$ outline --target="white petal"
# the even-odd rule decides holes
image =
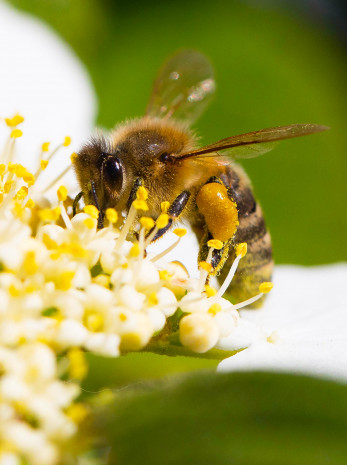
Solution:
[[[257,329],[250,338],[250,347],[221,363],[220,370],[234,371],[239,370],[271,370],[295,372],[338,378],[347,379],[347,301],[345,288],[347,281],[347,264],[339,264],[310,268],[287,266],[277,267],[274,276],[275,287],[262,310],[246,310],[241,312],[242,318]],[[223,341],[223,348],[234,348],[234,331],[230,337]],[[273,343],[266,340],[274,331],[279,334],[279,340]]]
[[[53,141],[53,146],[63,141],[66,135],[73,136],[72,144],[61,157],[57,157],[57,163],[66,166],[71,152],[79,147],[82,139],[88,136],[94,121],[96,102],[90,79],[83,66],[64,42],[47,26],[39,20],[27,14],[23,14],[12,8],[6,3],[0,1],[0,59],[1,65],[0,88],[1,116],[10,116],[19,111],[26,119],[22,126],[24,135],[16,145],[21,158],[26,160],[26,164],[37,157],[42,141]],[[61,171],[62,167],[55,164],[54,174]],[[0,140],[5,137],[4,132],[0,136]]]

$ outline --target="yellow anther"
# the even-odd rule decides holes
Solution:
[[[70,377],[74,379],[83,379],[87,373],[88,368],[83,351],[79,349],[75,348],[69,351],[67,355],[70,363],[69,370]]]
[[[35,182],[35,178],[33,174],[29,172],[27,172],[27,173],[23,175],[23,178],[24,182],[25,182],[30,186],[34,184]]]
[[[60,215],[60,208],[58,207],[53,208],[55,209],[41,209],[39,212],[39,216],[41,220],[46,222],[53,221],[57,221]]]
[[[28,188],[26,186],[22,186],[17,192],[15,196],[16,199],[20,201],[25,199],[24,198],[28,195]]]
[[[72,255],[77,258],[82,258],[86,256],[87,254],[87,250],[82,247],[79,243],[75,242],[70,242],[72,243],[62,243],[59,247],[59,252],[64,253]]]
[[[41,148],[43,152],[47,152],[49,151],[50,143],[51,142],[44,142],[41,147]]]
[[[259,285],[259,292],[264,294],[270,292],[272,289],[274,285],[272,282],[264,282]]]
[[[38,265],[35,258],[35,253],[32,251],[31,251],[26,254],[23,265],[24,269],[24,271],[28,274],[34,274],[36,273],[38,269]]]
[[[4,197],[3,193],[0,193],[0,205],[3,201]]]
[[[61,274],[61,275],[56,277],[55,282],[58,289],[62,290],[66,290],[70,289],[72,285],[72,281],[75,275],[76,274],[72,271],[66,271]]]
[[[29,198],[25,205],[25,208],[27,208],[31,209],[35,207],[35,202],[30,198]]]
[[[208,312],[213,315],[215,315],[222,310],[222,308],[220,304],[216,303],[214,304],[209,308]]]
[[[89,229],[94,229],[96,227],[97,221],[93,218],[86,218],[84,221],[84,225]]]
[[[123,322],[127,321],[127,319],[128,319],[126,314],[122,313],[120,313],[119,316],[119,320]]]
[[[4,164],[0,164],[0,176],[3,176],[6,170],[6,165]]]
[[[18,114],[17,114],[11,118],[5,118],[5,123],[6,121],[7,126],[12,127],[14,127],[20,124],[24,121],[24,117]]]
[[[161,280],[166,280],[164,281],[170,280],[170,279],[172,276],[172,274],[167,270],[160,270],[159,272],[159,276]]]
[[[70,159],[72,163],[74,163],[78,157],[78,154],[75,152],[74,152],[70,155]]]
[[[3,190],[5,194],[9,193],[14,182],[13,180],[9,180],[11,181],[6,181],[3,187]]]
[[[19,218],[22,218],[24,211],[24,209],[21,204],[17,201],[15,201],[13,205],[13,210],[12,210],[15,216]]]
[[[152,292],[149,296],[148,299],[148,303],[153,306],[158,304],[159,302],[156,292]]]
[[[208,247],[215,248],[213,249],[221,250],[223,247],[223,242],[217,239],[212,239],[207,242]]]
[[[54,249],[58,247],[58,245],[49,235],[45,233],[42,237],[42,241],[47,248],[48,250]]]
[[[118,215],[117,211],[113,208],[107,208],[105,212],[106,217],[109,222],[113,224],[118,222]]]
[[[70,405],[67,409],[65,413],[74,423],[79,424],[86,418],[89,412],[87,406],[82,403],[77,403]]]
[[[162,213],[167,213],[170,206],[170,202],[166,201],[162,202],[161,203],[161,209]]]
[[[46,160],[42,159],[41,161],[40,159],[40,164],[41,170],[45,170],[46,169],[48,164],[48,160]]]
[[[66,147],[70,145],[71,143],[71,137],[67,136],[64,139],[63,146]]]
[[[11,284],[9,287],[9,292],[12,297],[18,297],[20,295],[20,291],[19,290],[15,285]]]
[[[131,251],[129,253],[130,257],[135,257],[139,256],[140,252],[140,248],[138,243],[135,243],[130,250]]]
[[[57,192],[58,200],[63,202],[67,199],[68,191],[67,193],[67,188],[63,185],[62,185],[58,188]]]
[[[209,285],[205,285],[205,292],[207,297],[211,297],[215,295],[216,295],[217,291],[215,288]]]
[[[20,137],[24,134],[23,133],[20,129],[13,129],[11,133],[10,137],[15,139]]]
[[[137,210],[148,211],[149,209],[146,201],[137,199],[135,200],[134,200],[132,204],[135,208]]]
[[[104,319],[102,315],[98,313],[94,312],[90,312],[92,313],[87,314],[85,318],[85,324],[88,330],[95,332],[102,330],[102,329],[104,325]]]
[[[98,219],[99,215],[99,210],[93,205],[86,205],[84,208],[84,212],[92,217],[92,218],[97,219]]]
[[[160,229],[164,228],[168,225],[169,221],[169,217],[168,214],[164,213],[162,213],[158,218],[156,222],[156,225],[158,229]]]
[[[10,162],[9,162],[7,166],[8,171],[11,173],[15,173],[17,169],[18,165],[16,163]]]
[[[146,201],[148,198],[148,191],[144,186],[140,186],[137,191],[136,194],[137,199],[140,200]]]
[[[93,282],[107,288],[110,286],[110,276],[105,275],[101,274],[100,274],[93,278]]]
[[[153,219],[151,217],[147,217],[143,216],[144,217],[141,217],[139,221],[142,227],[143,227],[148,230],[154,227],[155,223]]]
[[[173,233],[179,237],[182,237],[186,235],[187,231],[185,228],[177,228],[173,230]]]
[[[235,247],[236,255],[239,256],[244,257],[246,255],[247,251],[247,243],[240,243]]]
[[[18,178],[22,178],[28,174],[28,170],[22,165],[20,164],[14,164],[8,167],[10,172],[14,172],[15,174]]]
[[[203,269],[205,271],[209,273],[213,271],[213,266],[205,261],[200,261],[199,263],[199,267]]]

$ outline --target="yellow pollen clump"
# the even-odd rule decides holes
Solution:
[[[8,127],[14,127],[20,124],[24,121],[24,118],[20,115],[17,114],[11,118],[5,118],[5,121]]]
[[[62,243],[59,247],[59,251],[62,253],[70,254],[77,258],[82,258],[86,256],[88,251],[84,249],[79,243],[75,242],[70,242],[72,243]]]
[[[141,200],[138,199],[134,200],[132,204],[136,210],[140,210],[147,211],[149,210],[147,203],[145,200]]]
[[[35,207],[35,202],[30,198],[29,198],[25,205],[25,207],[31,209]]]
[[[85,318],[85,322],[87,329],[94,332],[98,332],[99,331],[103,328],[104,324],[104,319],[102,315],[98,313],[94,312],[87,314]]]
[[[30,186],[34,184],[35,182],[35,178],[33,174],[29,172],[28,172],[23,175],[23,180]]]
[[[159,302],[156,292],[152,292],[149,296],[148,299],[148,303],[151,305],[157,305]]]
[[[168,225],[169,221],[169,217],[168,214],[164,213],[162,213],[158,218],[156,222],[156,225],[158,229],[160,229],[164,228]]]
[[[3,189],[4,193],[9,193],[14,182],[15,181],[10,180],[8,181],[6,181],[3,187]]]
[[[70,157],[71,162],[74,163],[78,157],[78,154],[75,152],[73,152]]]
[[[86,218],[84,221],[84,225],[89,229],[93,229],[95,228],[97,223],[95,219],[93,218]]]
[[[41,147],[41,148],[43,152],[47,152],[49,151],[50,143],[51,142],[44,142]]]
[[[9,287],[9,292],[12,297],[18,297],[20,294],[20,292],[18,288],[12,284]]]
[[[118,220],[118,215],[117,211],[113,208],[107,208],[105,212],[106,217],[109,222],[113,224],[117,222]]]
[[[45,170],[47,167],[49,162],[47,161],[49,160],[45,160],[44,159],[40,160],[40,166],[42,170]]]
[[[205,292],[207,297],[211,297],[215,295],[216,295],[217,291],[215,288],[209,285],[205,285]]]
[[[262,293],[267,293],[271,291],[274,285],[272,282],[264,282],[259,285],[259,292]]]
[[[57,192],[58,200],[63,202],[67,199],[67,195],[68,193],[67,188],[63,185],[62,185],[58,188]]]
[[[140,248],[138,243],[135,243],[130,250],[131,251],[129,253],[130,257],[135,257],[139,256],[140,252]]]
[[[52,239],[51,239],[49,235],[45,233],[42,237],[42,240],[44,244],[49,250],[54,249],[58,247],[58,244]]]
[[[185,228],[175,228],[173,231],[173,233],[179,237],[182,237],[186,235],[187,231]]]
[[[55,282],[58,289],[62,290],[66,290],[70,289],[72,285],[72,281],[75,275],[76,274],[72,271],[66,271],[61,274],[61,275],[56,277]]]
[[[222,310],[222,308],[220,304],[216,303],[214,304],[209,308],[208,312],[213,315],[215,315]]]
[[[223,242],[217,239],[212,239],[207,242],[208,247],[210,247],[219,250],[223,248]]]
[[[20,137],[24,134],[23,133],[20,129],[13,129],[11,133],[10,137],[15,139]]]
[[[4,164],[0,164],[0,176],[3,176],[6,170],[6,165]]]
[[[28,194],[28,188],[26,186],[22,186],[17,192],[15,196],[16,199],[20,200],[24,200],[24,199]]]
[[[204,270],[209,273],[213,271],[213,266],[205,261],[201,261],[200,263],[199,261],[199,267],[203,269]]]
[[[60,208],[58,207],[56,207],[52,209],[46,208],[48,209],[41,209],[39,212],[39,216],[41,220],[46,222],[53,221],[57,221],[60,215]]]
[[[93,205],[86,205],[84,208],[84,212],[92,217],[92,218],[97,219],[98,219],[99,215],[99,210]]]
[[[35,258],[35,254],[33,251],[29,251],[26,255],[23,263],[24,271],[28,274],[34,274],[36,273],[38,269],[38,265]]]
[[[172,274],[167,270],[160,270],[159,272],[159,276],[161,280],[166,280],[164,281],[170,280],[170,279],[172,276]]]
[[[247,243],[239,243],[235,248],[236,255],[239,256],[244,257],[246,255],[247,251]]]
[[[83,379],[87,373],[88,368],[83,351],[79,349],[75,348],[69,351],[67,355],[70,363],[69,370],[70,377],[74,379]]]
[[[141,217],[139,221],[142,227],[143,227],[148,230],[149,229],[153,228],[155,223],[153,219],[151,217],[147,217],[143,216],[144,217]]]
[[[127,317],[124,313],[120,313],[119,316],[119,320],[123,322],[127,321]]]
[[[67,136],[64,139],[63,145],[64,147],[68,147],[71,143],[71,137]]]
[[[89,412],[87,407],[82,403],[77,403],[70,405],[65,412],[66,414],[74,423],[79,424],[86,418]]]
[[[148,191],[144,186],[140,186],[137,191],[136,194],[137,199],[140,200],[146,201],[148,198]]]
[[[162,213],[167,213],[170,206],[170,202],[166,201],[162,202],[161,203],[161,209]]]

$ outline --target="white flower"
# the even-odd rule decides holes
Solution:
[[[347,282],[347,264],[337,264],[310,268],[291,266],[276,266],[274,277],[275,286],[262,310],[242,310],[239,327],[227,338],[221,341],[220,347],[226,349],[238,349],[250,346],[219,364],[219,371],[258,370],[270,370],[310,374],[327,377],[347,379],[347,301],[345,289]]]

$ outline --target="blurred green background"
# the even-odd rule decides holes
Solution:
[[[11,0],[12,4],[45,20],[68,42],[88,68],[99,98],[99,114],[97,124],[107,128],[124,119],[142,115],[150,92],[152,80],[163,60],[178,48],[195,48],[209,56],[216,69],[218,91],[215,99],[196,127],[205,144],[231,135],[272,126],[309,122],[328,125],[332,130],[322,134],[284,142],[272,152],[257,159],[248,160],[243,163],[252,180],[257,197],[261,200],[273,239],[276,262],[312,265],[347,260],[346,234],[347,228],[346,202],[347,198],[346,117],[346,50],[336,21],[324,20],[304,2],[289,2],[217,0],[213,2],[175,0],[144,2],[139,1],[85,0]],[[332,3],[329,7],[337,20],[340,13]]]

